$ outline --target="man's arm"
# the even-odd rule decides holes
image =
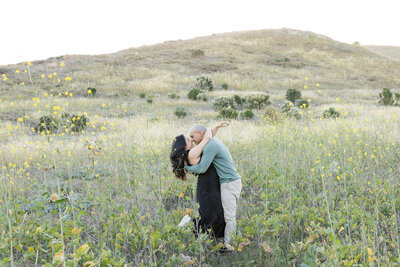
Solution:
[[[185,169],[190,172],[193,173],[198,174],[205,173],[208,169],[215,157],[217,153],[217,146],[213,144],[209,143],[205,148],[203,152],[203,155],[199,164],[191,166],[187,165],[185,165]]]

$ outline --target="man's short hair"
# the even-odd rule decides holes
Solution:
[[[190,132],[194,131],[198,131],[204,133],[205,133],[207,129],[201,124],[196,124],[192,126],[190,130]]]

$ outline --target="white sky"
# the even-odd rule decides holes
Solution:
[[[338,41],[350,43],[358,41],[362,44],[389,45],[400,45],[400,15],[399,17],[400,1],[391,0],[335,0],[331,1],[317,0],[267,0],[263,1],[249,0],[244,1],[226,0],[203,0],[199,1],[185,0],[115,0],[109,1],[73,0],[0,0],[0,65],[11,64],[23,61],[41,59],[68,54],[91,54],[112,53],[123,49],[161,42],[167,40],[186,39],[218,33],[247,30],[290,28],[301,30],[308,30],[325,35]]]

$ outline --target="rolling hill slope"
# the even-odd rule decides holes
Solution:
[[[189,89],[194,85],[196,76],[205,75],[212,77],[217,86],[227,82],[230,88],[246,91],[270,91],[285,90],[289,88],[303,88],[306,76],[310,87],[318,82],[324,89],[339,89],[400,88],[400,62],[372,51],[370,47],[341,43],[319,34],[283,28],[278,30],[264,30],[226,33],[185,40],[167,41],[163,43],[124,50],[116,53],[91,56],[79,55],[68,55],[32,62],[30,69],[35,84],[40,84],[40,75],[56,72],[60,76],[70,76],[73,80],[68,84],[75,96],[79,96],[81,91],[89,86],[99,88],[100,94],[118,96],[136,95],[142,92],[163,93]],[[15,65],[0,66],[0,73],[5,73],[9,79],[1,89],[3,95],[17,87],[23,79],[15,70],[26,68],[26,62]],[[28,86],[19,92],[31,95],[29,91],[49,89],[44,83],[42,87]],[[63,61],[65,66],[59,67]]]

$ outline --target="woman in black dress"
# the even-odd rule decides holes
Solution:
[[[196,199],[199,203],[199,208],[200,220],[196,218],[194,219],[195,229],[195,235],[199,232],[206,232],[210,230],[214,237],[223,237],[224,235],[225,223],[221,199],[219,178],[215,168],[212,163],[209,168],[205,173],[198,175]],[[192,148],[192,142],[182,134],[176,137],[172,145],[172,150],[170,156],[173,171],[176,177],[186,182],[186,172],[184,168],[185,163],[190,165],[196,164],[196,162],[190,162],[189,158],[193,160],[193,155],[198,156],[197,163],[200,158],[201,153],[205,146],[212,136],[210,128],[206,133],[202,141],[196,146]]]

